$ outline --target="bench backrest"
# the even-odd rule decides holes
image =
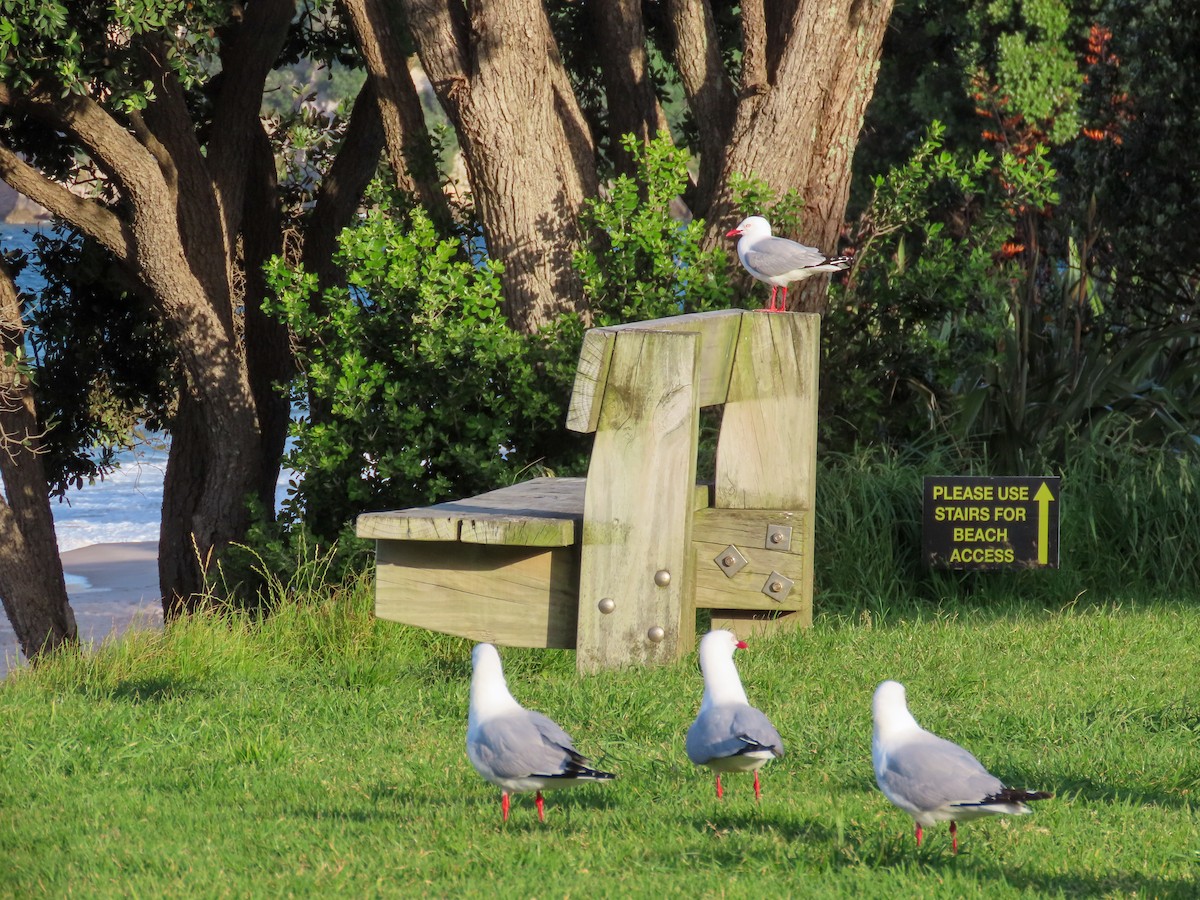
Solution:
[[[719,542],[744,543],[750,533],[761,548],[769,524],[784,519],[797,525],[793,555],[808,557],[794,579],[803,605],[811,598],[812,507],[814,498],[819,316],[726,310],[592,329],[585,335],[566,425],[574,431],[595,433],[584,504],[577,643],[579,670],[591,671],[617,664],[671,660],[690,647],[695,598],[694,494],[700,408],[723,405],[711,511],[706,511],[706,533]],[[704,577],[727,579],[707,557]],[[743,605],[762,605],[757,583]],[[786,553],[773,557],[783,566]]]

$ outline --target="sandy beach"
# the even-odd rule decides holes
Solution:
[[[94,645],[131,627],[161,627],[162,611],[157,569],[157,543],[153,541],[95,544],[62,553],[63,570],[68,577],[68,595],[75,615],[81,642]],[[0,615],[0,678],[13,668],[25,664],[14,633],[6,616]],[[85,583],[74,584],[72,577],[85,579]]]

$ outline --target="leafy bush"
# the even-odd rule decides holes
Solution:
[[[1041,153],[1024,160],[1005,155],[953,153],[943,147],[944,128],[935,121],[909,160],[874,180],[871,200],[854,225],[853,239],[858,252],[849,280],[831,287],[830,314],[825,317],[821,429],[827,445],[841,449],[877,441],[900,446],[942,429],[956,416],[961,395],[975,386],[978,372],[992,363],[1013,320],[1012,283],[1018,273],[1006,245],[1011,238],[1015,211],[1053,201],[1052,172]]]
[[[330,289],[317,299],[315,278],[276,260],[269,274],[278,298],[270,310],[284,319],[296,336],[303,380],[296,384],[295,402],[304,411],[316,397],[323,409],[296,422],[288,461],[301,477],[285,504],[285,516],[294,522],[303,517],[316,535],[333,536],[357,512],[429,503],[514,481],[542,464],[548,437],[561,430],[562,398],[567,394],[548,334],[528,338],[510,329],[503,318],[497,267],[486,261],[478,267],[467,260],[458,241],[439,238],[427,217],[418,209],[405,222],[376,209],[343,235],[337,261],[347,273],[349,287]],[[581,455],[556,448],[555,465],[576,466]]]
[[[610,185],[605,196],[588,201],[583,224],[597,236],[594,246],[579,253],[574,261],[583,278],[585,293],[595,325],[604,325],[729,307],[728,251],[722,248],[702,250],[703,222],[698,220],[680,221],[673,212],[673,205],[687,187],[687,152],[675,147],[665,135],[643,146],[629,134],[623,138],[624,147],[637,161],[638,177],[619,176]]]
[[[426,504],[495,488],[537,473],[584,474],[589,440],[564,429],[565,416],[584,327],[579,317],[565,316],[534,336],[517,334],[503,317],[497,264],[485,258],[472,263],[479,246],[441,237],[419,208],[407,217],[375,209],[342,235],[337,263],[347,273],[348,287],[317,294],[316,278],[277,259],[268,274],[278,297],[268,310],[285,321],[295,336],[302,375],[293,386],[295,404],[308,414],[295,424],[288,462],[299,477],[284,510],[288,525],[303,522],[318,537],[330,539],[359,511]],[[681,223],[671,216],[671,202],[686,185],[686,156],[663,138],[642,149],[629,142],[639,161],[639,179],[617,178],[606,197],[590,202],[585,223],[599,235],[595,246],[578,258],[595,325],[651,318],[727,305],[724,253],[700,250],[700,223]]]

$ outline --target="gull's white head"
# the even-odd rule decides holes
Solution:
[[[490,716],[520,708],[517,702],[508,690],[500,656],[495,646],[489,643],[480,643],[475,646],[472,652],[472,663],[473,671],[470,688],[469,721],[474,722]]]
[[[750,216],[742,220],[737,227],[727,232],[727,237],[743,237],[754,239],[770,237],[772,233],[768,220],[760,216]]]
[[[714,630],[705,634],[701,640],[699,651],[702,663],[707,659],[715,659],[727,656],[731,659],[736,649],[744,649],[748,647],[747,643],[738,639],[733,633],[727,630]]]
[[[746,648],[747,644],[736,637],[732,632],[725,630],[716,630],[708,632],[701,640],[699,650],[700,665],[705,687],[701,710],[724,703],[748,703],[733,657],[736,650]]]
[[[502,671],[502,664],[496,647],[489,643],[479,643],[472,650],[472,664],[474,672],[487,671]]]
[[[876,730],[894,731],[899,728],[912,727],[919,727],[907,707],[906,691],[903,685],[893,680],[886,680],[877,687],[872,700],[872,713]]]

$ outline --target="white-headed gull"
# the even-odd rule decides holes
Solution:
[[[692,763],[709,767],[716,775],[716,793],[718,798],[724,796],[720,776],[724,772],[754,772],[755,798],[762,799],[758,770],[770,760],[784,757],[784,748],[778,731],[761,711],[749,705],[733,658],[735,649],[745,649],[748,645],[726,629],[706,633],[700,643],[699,656],[704,682],[704,693],[698,716],[689,729],[686,738],[686,752]]]
[[[875,692],[872,705],[874,723],[872,753],[877,784],[887,798],[914,819],[917,846],[921,845],[924,827],[949,820],[953,852],[958,850],[956,821],[995,815],[1022,815],[1032,812],[1025,802],[1050,798],[1053,794],[1007,787],[964,748],[922,729],[908,710],[905,689],[900,683],[891,680],[880,683]]]
[[[853,259],[845,256],[829,257],[814,248],[781,237],[773,237],[768,220],[760,216],[751,216],[746,218],[735,228],[727,232],[727,237],[738,236],[737,253],[743,266],[751,276],[772,286],[770,304],[766,309],[771,312],[785,312],[788,284],[824,272],[836,272],[849,268]],[[782,296],[777,306],[776,294],[782,287]]]
[[[488,782],[501,788],[502,817],[507,822],[510,803],[509,794],[536,791],[536,804],[539,820],[544,821],[543,790],[570,787],[581,783],[612,780],[614,774],[590,768],[587,759],[576,751],[571,737],[558,725],[543,714],[523,708],[509,692],[497,648],[482,642],[473,649],[467,737],[467,754],[474,768]]]

